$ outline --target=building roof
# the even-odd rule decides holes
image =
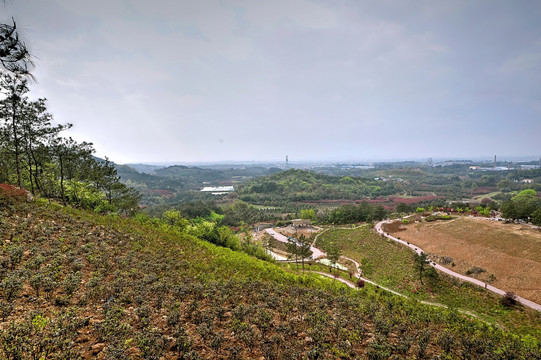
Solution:
[[[200,190],[203,192],[230,192],[234,191],[234,187],[232,186],[220,186],[216,187],[204,187]]]
[[[313,222],[309,219],[295,219],[290,221],[293,223],[291,224],[296,225],[311,225],[312,223]]]

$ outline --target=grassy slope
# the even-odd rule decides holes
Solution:
[[[511,310],[500,305],[499,297],[479,287],[470,284],[457,281],[448,276],[441,274],[434,278],[424,276],[424,285],[419,282],[419,273],[415,271],[413,262],[414,252],[406,247],[378,236],[368,226],[352,229],[336,229],[328,231],[318,238],[317,246],[325,247],[328,242],[333,241],[341,246],[344,255],[361,263],[364,274],[369,279],[416,299],[445,304],[450,307],[464,309],[475,313],[484,319],[509,329],[541,338],[541,313],[522,308]]]
[[[429,307],[368,289],[354,291],[315,275],[297,276],[279,267],[175,232],[151,223],[143,224],[133,220],[99,216],[71,209],[28,205],[14,211],[0,208],[0,316],[0,358],[17,359],[33,356],[51,358],[183,358],[255,358],[263,356],[268,359],[335,358],[354,358],[360,356],[376,359],[422,357],[450,352],[451,359],[464,352],[475,355],[483,353],[496,358],[497,353],[518,354],[527,358],[541,358],[539,344],[531,338],[525,341],[451,311]]]

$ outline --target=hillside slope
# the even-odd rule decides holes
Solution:
[[[234,359],[251,358],[280,359],[427,358],[447,354],[451,358],[479,358],[488,359],[511,358],[541,359],[539,340],[509,334],[452,311],[424,306],[367,288],[360,290],[350,290],[330,280],[319,278],[315,275],[297,276],[275,265],[178,233],[159,224],[94,214],[54,205],[21,204],[15,207],[0,207],[0,359],[43,358],[186,359]]]

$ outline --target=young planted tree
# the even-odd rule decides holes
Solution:
[[[341,250],[337,243],[331,241],[328,245],[326,250],[327,254],[327,258],[331,261],[332,267],[335,268],[341,255]]]
[[[304,265],[305,259],[309,258],[312,254],[311,245],[308,240],[305,236],[304,234],[301,234],[298,240],[298,253],[301,259],[303,272],[304,270]]]
[[[60,196],[64,204],[66,204],[66,181],[69,180],[73,182],[72,199],[76,202],[78,201],[77,180],[80,179],[80,174],[86,172],[85,165],[88,163],[84,160],[89,158],[93,150],[91,144],[85,143],[80,144],[78,143],[70,137],[68,138],[56,138],[53,144],[52,149],[58,163],[60,188]]]
[[[272,236],[266,232],[265,231],[261,237],[261,244],[265,249],[268,253],[269,251],[270,253],[271,247]]]
[[[138,211],[139,207],[139,203],[141,200],[142,196],[137,190],[119,182],[115,183],[113,201],[112,205],[118,209],[118,210],[126,215],[132,216]]]
[[[117,171],[113,163],[106,157],[104,161],[94,163],[94,170],[92,174],[92,179],[94,182],[96,187],[104,192],[108,203],[111,205],[115,194],[116,186],[119,182],[120,178],[117,174]]]
[[[289,259],[295,259],[295,262],[298,268],[298,266],[299,247],[296,239],[292,238],[288,238],[287,250]]]
[[[423,280],[422,281],[423,274],[427,267],[429,263],[427,256],[424,252],[421,252],[421,254],[415,254],[414,257],[414,262],[415,268],[419,273],[419,279],[422,285],[424,285]]]

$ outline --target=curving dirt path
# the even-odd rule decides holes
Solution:
[[[485,288],[486,289],[503,296],[507,293],[500,289],[485,283],[481,281],[455,272],[432,261],[430,261],[430,265],[438,270],[456,278],[460,279]],[[392,222],[397,220],[383,220],[376,224],[375,228],[378,233],[392,240],[402,244],[414,250],[419,256],[423,250],[417,246],[414,245],[403,240],[398,239],[384,232],[381,228],[383,224]],[[541,311],[541,305],[529,300],[523,298],[517,295],[516,300],[520,303],[537,311]]]

